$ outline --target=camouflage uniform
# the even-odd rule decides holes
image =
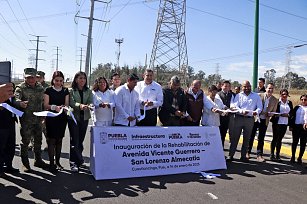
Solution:
[[[44,163],[42,160],[41,155],[42,135],[41,118],[34,115],[33,116],[33,112],[37,112],[42,111],[44,88],[38,83],[33,87],[24,82],[16,87],[15,94],[17,101],[28,101],[28,104],[26,108],[21,110],[25,112],[20,119],[20,133],[22,138],[21,142],[21,146],[20,155],[24,166],[29,166],[28,153],[28,148],[32,135],[34,138],[34,143],[35,163]],[[42,166],[41,164],[36,166]]]
[[[42,124],[41,122],[42,130],[42,131],[45,137],[46,137],[47,133],[46,128],[45,119],[42,119]],[[31,140],[31,142],[29,143],[31,143],[29,147],[29,150],[32,150],[34,146],[34,138],[32,135]],[[44,80],[42,83],[39,83],[43,86],[44,90],[44,91],[51,85],[47,84]],[[37,71],[37,76],[44,77],[45,75],[46,74],[42,71]],[[42,104],[42,110],[44,110],[44,104]],[[47,145],[44,150],[48,151],[47,150]]]

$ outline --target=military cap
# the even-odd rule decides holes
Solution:
[[[27,77],[32,76],[36,76],[37,72],[34,68],[25,68],[24,71],[24,76]]]
[[[35,75],[42,77],[46,76],[44,75],[46,74],[42,71],[37,71],[37,74]]]

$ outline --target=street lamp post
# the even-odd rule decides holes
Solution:
[[[122,38],[118,38],[120,39],[115,39],[115,43],[119,44],[118,45],[117,60],[117,66],[118,70],[115,70],[115,72],[119,72],[120,69],[119,62],[121,52],[120,51],[120,45],[123,43],[124,39]]]

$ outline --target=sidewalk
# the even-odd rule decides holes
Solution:
[[[283,139],[282,142],[281,155],[287,156],[290,160],[291,154],[291,149],[292,139],[292,135],[288,134],[286,134]],[[264,145],[264,150],[270,152],[270,146],[272,139],[272,132],[267,131],[266,134]],[[257,148],[258,140],[257,141],[257,136],[256,134],[253,146],[253,151]],[[303,160],[307,160],[307,155],[306,151],[307,149],[306,147],[305,153],[303,157]],[[299,151],[299,146],[301,145],[298,145],[296,153],[296,158],[298,157]],[[243,141],[242,136],[238,142],[242,144]],[[230,141],[229,140],[229,136],[227,133],[226,140]]]

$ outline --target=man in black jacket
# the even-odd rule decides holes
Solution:
[[[164,88],[163,89],[163,104],[160,108],[159,113],[159,117],[160,121],[163,125],[164,126],[180,126],[180,119],[185,115],[186,107],[186,100],[183,89],[182,89],[180,84],[180,80],[178,76],[173,76],[170,81],[168,87]]]
[[[6,109],[2,108],[0,110],[0,164],[0,175],[4,173],[17,173],[20,171],[17,169],[13,168],[12,164],[15,153],[16,134],[15,133],[15,122],[17,122],[17,120],[16,116]],[[15,101],[14,97],[13,97],[4,102],[14,107]]]

